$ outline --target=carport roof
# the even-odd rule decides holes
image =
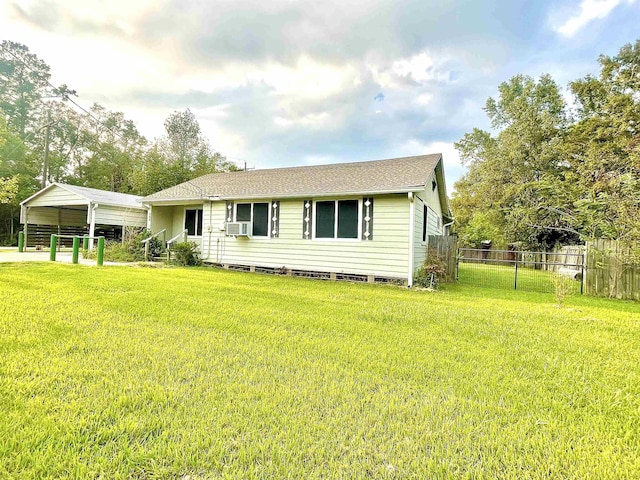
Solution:
[[[21,205],[27,204],[28,202],[54,187],[58,187],[66,190],[83,198],[92,203],[103,204],[114,206],[120,206],[128,208],[133,208],[144,209],[141,203],[142,197],[134,195],[126,194],[67,184],[55,182],[23,201]]]

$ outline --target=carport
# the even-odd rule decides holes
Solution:
[[[111,240],[120,240],[127,227],[143,228],[148,226],[148,211],[140,202],[142,197],[60,183],[53,183],[25,200],[21,204],[21,222],[24,232],[26,246],[48,245],[50,234],[96,236],[101,235]]]

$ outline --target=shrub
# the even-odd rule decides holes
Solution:
[[[194,266],[201,265],[201,261],[198,255],[198,245],[194,242],[180,242],[182,243],[177,243],[172,246],[171,251],[174,257],[173,261],[176,265],[185,266]]]
[[[446,265],[445,261],[436,249],[430,248],[427,251],[427,257],[422,267],[418,270],[414,276],[414,285],[432,290],[437,289],[439,282],[446,276]]]
[[[146,229],[127,229],[124,233],[124,242],[118,241],[109,241],[105,242],[104,258],[106,261],[123,262],[136,262],[145,260],[144,256],[145,248],[142,241],[151,235],[150,231]],[[157,238],[152,238],[149,243],[149,256],[159,256],[163,250],[163,245],[161,240]],[[82,250],[83,258],[89,258],[94,259],[97,255],[97,249],[89,250]],[[94,246],[98,243],[94,240]]]
[[[571,278],[558,274],[552,274],[552,281],[554,289],[554,293],[558,307],[562,307],[564,303],[565,298],[573,294],[575,290],[575,286],[574,285],[575,281]]]

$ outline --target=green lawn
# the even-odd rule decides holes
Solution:
[[[640,467],[640,304],[575,296],[559,309],[550,294],[526,293],[457,285],[435,293],[382,286],[348,284],[201,269],[114,267],[99,268],[56,264],[2,264],[0,274],[0,478],[488,478],[637,478]]]
[[[461,285],[470,285],[504,289],[516,289],[520,291],[547,293],[555,292],[552,278],[555,274],[549,271],[539,270],[529,267],[518,267],[517,274],[514,265],[505,265],[497,263],[489,263],[485,264],[475,261],[466,262],[460,262],[458,266],[458,280]],[[579,294],[581,282],[573,279],[570,283],[574,294]]]

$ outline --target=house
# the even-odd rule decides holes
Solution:
[[[153,232],[163,231],[174,241],[185,239],[199,244],[202,261],[235,269],[267,272],[285,269],[300,275],[318,276],[324,278],[356,278],[374,281],[405,281],[412,286],[414,271],[424,263],[428,235],[446,235],[452,219],[447,199],[441,153],[374,161],[209,174],[144,197],[141,203],[150,208],[149,227]]]
[[[148,208],[141,204],[142,197],[60,183],[53,183],[21,202],[20,220],[24,227],[26,245],[31,246],[49,243],[49,235],[54,234],[102,236],[112,240],[121,239],[124,228],[131,227],[136,228],[145,227],[148,223]],[[70,243],[70,239],[63,239],[63,243]]]

